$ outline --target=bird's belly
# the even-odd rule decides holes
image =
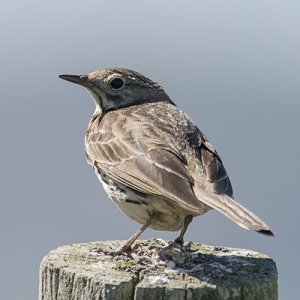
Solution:
[[[132,189],[118,182],[115,182],[97,168],[95,168],[95,172],[103,187],[111,200],[129,217],[140,224],[145,224],[152,217],[152,221],[149,227],[156,230],[177,231],[183,227],[184,221],[187,214],[179,208],[174,207],[170,202],[163,198],[155,195],[147,195]]]

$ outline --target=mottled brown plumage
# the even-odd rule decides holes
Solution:
[[[134,71],[118,68],[112,68],[93,72],[87,75],[80,76],[72,75],[61,75],[60,78],[79,84],[87,88],[96,103],[96,110],[89,124],[85,140],[87,160],[93,167],[104,188],[110,197],[129,217],[144,225],[134,236],[123,245],[120,251],[127,250],[134,241],[148,226],[156,230],[182,231],[177,241],[182,243],[184,232],[194,216],[198,216],[213,208],[219,211],[244,228],[272,235],[268,226],[251,212],[233,200],[233,194],[231,184],[220,157],[212,145],[187,115],[183,112],[173,103],[160,85]]]

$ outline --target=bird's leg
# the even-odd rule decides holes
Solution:
[[[193,220],[193,216],[191,215],[187,215],[185,218],[184,222],[183,227],[178,238],[177,238],[173,241],[167,246],[161,249],[164,251],[160,253],[160,257],[161,256],[165,258],[163,253],[168,250],[173,249],[171,248],[180,246],[178,247],[182,250],[180,251],[184,251],[183,247],[182,247],[184,243],[184,239],[183,238],[186,231],[189,225],[192,221]]]
[[[183,245],[184,241],[184,235],[189,225],[192,221],[193,220],[193,216],[191,215],[187,215],[185,218],[183,227],[180,233],[179,237],[174,240],[174,244],[176,244]]]
[[[150,217],[146,223],[132,236],[119,248],[116,251],[116,253],[128,252],[131,248],[131,246],[135,241],[147,228],[150,225],[153,218],[154,217]]]

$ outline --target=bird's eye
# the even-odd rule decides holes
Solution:
[[[117,90],[121,88],[125,85],[125,81],[124,83],[123,79],[119,78],[113,78],[115,79],[111,80],[110,85],[113,89]]]

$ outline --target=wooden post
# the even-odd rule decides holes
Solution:
[[[50,252],[43,260],[40,267],[39,284],[39,300],[96,300],[100,299],[113,300],[178,300],[182,299],[187,300],[197,299],[204,300],[234,299],[253,300],[278,300],[277,274],[276,265],[274,261],[265,255],[249,250],[208,246],[194,243],[189,243],[182,249],[175,248],[165,249],[166,243],[158,238],[144,241],[137,241],[134,245],[133,251],[129,254],[114,254],[113,249],[120,245],[120,241],[93,242],[60,247]]]

